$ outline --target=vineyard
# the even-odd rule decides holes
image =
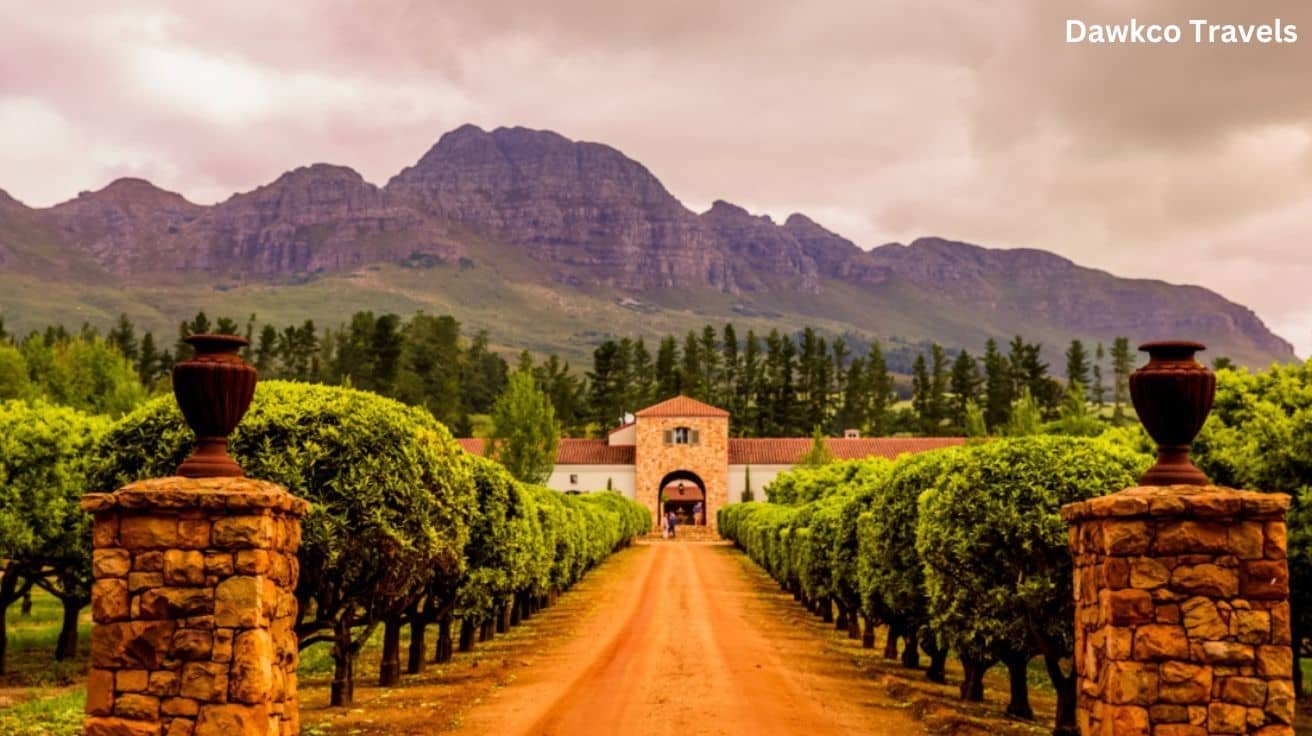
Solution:
[[[1009,716],[1031,718],[1026,670],[1037,656],[1058,695],[1056,734],[1075,734],[1076,683],[1073,670],[1074,600],[1067,525],[1059,515],[1060,506],[1131,487],[1150,461],[1148,439],[1137,429],[1108,431],[1099,438],[1037,436],[1001,439],[887,461],[867,460],[798,468],[779,477],[766,489],[771,502],[734,504],[718,511],[721,534],[734,542],[807,608],[872,646],[876,626],[888,627],[886,656],[899,656],[906,667],[920,667],[922,654],[928,658],[927,678],[943,682],[948,654],[959,657],[964,674],[959,693],[964,700],[983,700],[984,672],[999,663],[1009,672]],[[1216,409],[1196,444],[1199,465],[1217,482],[1238,487],[1295,492],[1289,535],[1294,641],[1305,643],[1311,609],[1304,597],[1312,582],[1308,512],[1312,476],[1305,444],[1312,435],[1312,369],[1305,365],[1275,368],[1256,375],[1232,371],[1220,372]]]
[[[649,530],[648,511],[612,492],[572,496],[516,481],[498,464],[463,453],[446,428],[426,412],[359,390],[272,381],[261,383],[250,411],[232,439],[232,452],[250,476],[275,481],[311,503],[298,556],[296,632],[301,649],[330,641],[335,670],[331,697],[335,706],[351,703],[359,651],[380,626],[384,636],[380,683],[395,682],[402,671],[417,672],[430,661],[442,662],[537,613],[613,552]],[[49,405],[8,402],[0,406],[0,559],[7,560],[0,589],[0,609],[6,609],[36,585],[60,599],[65,612],[56,659],[72,657],[77,641],[78,613],[91,602],[90,518],[79,509],[78,500],[87,489],[109,490],[139,478],[168,476],[191,449],[194,439],[171,396],[149,402],[116,422]],[[403,628],[409,629],[409,648],[403,663],[399,644]],[[0,629],[0,669],[3,665],[5,632]],[[430,652],[427,632],[437,629]]]

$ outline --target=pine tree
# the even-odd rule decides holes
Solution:
[[[1101,410],[1105,403],[1105,388],[1103,380],[1102,366],[1105,356],[1103,342],[1098,342],[1095,352],[1095,358],[1092,367],[1093,384],[1092,387],[1092,398],[1097,408]]]
[[[106,336],[106,342],[118,350],[125,358],[135,363],[139,357],[139,345],[135,336],[135,327],[126,314],[120,314],[114,328],[109,331]]]
[[[940,345],[933,343],[931,351],[932,360],[929,404],[932,427],[931,434],[939,434],[942,430],[942,422],[949,417],[949,409],[948,390],[950,381],[946,353]]]
[[[954,397],[952,422],[954,427],[963,430],[966,425],[968,410],[975,401],[981,381],[978,364],[968,351],[962,350],[955,359],[951,373],[951,391]]]
[[[695,332],[690,330],[685,337],[682,351],[681,380],[683,393],[699,400],[706,400],[706,387],[703,382],[704,378],[702,365],[701,346],[700,340]]]
[[[1090,369],[1087,352],[1081,340],[1076,339],[1071,341],[1066,353],[1066,373],[1067,385],[1078,384],[1082,386],[1089,386]]]
[[[879,342],[875,341],[871,345],[866,362],[866,373],[865,384],[869,399],[867,412],[868,432],[874,436],[883,436],[891,433],[892,422],[890,409],[894,402],[894,380],[888,368]]]
[[[712,325],[706,324],[703,329],[699,343],[699,354],[701,358],[701,377],[700,381],[703,391],[701,399],[713,405],[721,404],[721,352],[717,332]]]
[[[737,417],[741,416],[743,408],[738,385],[742,368],[738,340],[735,329],[730,322],[724,325],[721,343],[722,353],[722,383],[719,394],[720,398],[724,403],[724,408],[729,411],[731,415]]]
[[[655,403],[656,384],[653,367],[652,357],[643,339],[639,338],[634,345],[631,370],[632,376],[631,396],[629,410],[636,411]]]
[[[677,343],[674,337],[668,335],[663,338],[659,344],[655,367],[656,388],[657,394],[654,398],[658,400],[663,400],[676,396],[682,392],[682,384],[679,366],[680,359]]]
[[[279,334],[276,328],[270,324],[266,324],[261,330],[254,356],[254,365],[262,378],[272,378],[277,376],[276,368],[278,341]]]
[[[592,411],[591,418],[601,436],[618,424],[624,411],[623,401],[624,377],[619,344],[612,340],[606,340],[594,350],[593,361],[593,371],[587,374],[589,383],[588,402]]]
[[[737,382],[736,393],[741,419],[733,422],[732,430],[740,436],[763,436],[760,430],[762,413],[760,393],[762,370],[761,343],[754,331],[749,330],[745,339],[742,354],[742,366]]]
[[[1113,425],[1122,426],[1126,421],[1125,406],[1128,401],[1128,377],[1134,366],[1134,362],[1127,337],[1115,337],[1110,354],[1113,372]]]
[[[149,388],[154,382],[161,370],[160,357],[155,346],[153,335],[149,330],[143,335],[136,364],[138,374],[142,383]]]
[[[933,434],[935,420],[932,414],[933,408],[931,395],[932,387],[932,381],[924,354],[919,352],[913,365],[912,378],[912,409],[919,426],[919,431],[923,434]]]
[[[1014,387],[1011,377],[1011,370],[1006,357],[999,352],[996,341],[990,338],[987,342],[984,359],[985,383],[985,419],[989,427],[998,428],[1004,426],[1010,418],[1012,398],[1015,394]]]

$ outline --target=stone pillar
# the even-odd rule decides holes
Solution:
[[[1293,735],[1294,699],[1285,516],[1290,497],[1207,486],[1139,487],[1062,508],[1063,517],[1072,525],[1070,537],[1075,564],[1076,638],[1080,732],[1086,736],[1199,736],[1217,734]]]
[[[241,478],[170,478],[135,482],[115,492],[85,495],[82,509],[94,514],[93,536],[92,649],[84,733],[88,736],[284,736],[299,732],[296,692],[297,639],[294,631],[300,521],[309,505],[272,483]]]

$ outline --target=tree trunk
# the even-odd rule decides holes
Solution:
[[[873,649],[875,644],[875,627],[871,618],[863,614],[862,616],[864,625],[862,636],[862,647],[866,649]]]
[[[901,627],[890,623],[887,627],[886,639],[883,657],[889,660],[896,660],[898,657],[897,643],[901,633]]]
[[[78,641],[78,618],[81,608],[81,601],[70,598],[60,599],[63,607],[62,625],[58,637],[54,656],[56,661],[63,661],[67,659],[76,657]]]
[[[452,616],[448,613],[439,620],[439,633],[434,660],[438,663],[448,663],[453,658],[452,625]],[[462,626],[462,646],[464,645],[463,628]],[[469,645],[472,647],[472,640]]]
[[[417,607],[411,614],[410,623],[410,638],[408,646],[407,674],[418,674],[424,671],[426,663],[425,655],[426,639],[426,628],[428,624],[428,613],[426,609],[422,610]]]
[[[1293,684],[1297,698],[1304,698],[1307,694],[1300,661],[1303,649],[1303,639],[1304,633],[1298,625],[1294,624],[1291,628],[1294,666],[1292,671],[1293,677]],[[1290,617],[1294,622],[1298,621],[1297,611]],[[2,672],[2,660],[0,660],[0,672]]]
[[[480,627],[479,636],[479,642],[485,642],[490,640],[494,637],[496,622],[490,619],[483,622]]]
[[[838,611],[835,621],[835,630],[844,631],[848,629],[848,619],[849,615],[847,607],[840,601],[835,601]]]
[[[1034,716],[1029,699],[1027,672],[1028,657],[1023,654],[1013,654],[1004,658],[1004,663],[1008,671],[1009,681],[1010,698],[1006,711],[1009,716],[1028,720],[1032,720]]]
[[[21,594],[17,592],[19,581],[19,576],[17,566],[11,562],[5,567],[3,572],[0,576],[0,675],[6,674],[7,628],[7,609]],[[29,588],[22,593],[31,592]]]
[[[919,656],[919,648],[917,638],[918,631],[915,627],[909,626],[906,628],[905,641],[905,646],[902,655],[902,665],[907,668],[914,669],[918,669],[920,665]]]
[[[834,622],[834,618],[832,602],[830,598],[826,596],[821,598],[820,604],[822,620],[825,623],[830,623]]]
[[[468,652],[473,650],[474,646],[476,630],[477,626],[471,618],[463,618],[461,624],[459,647],[459,652]]]
[[[400,615],[388,616],[384,621],[382,651],[379,672],[379,686],[384,687],[396,685],[400,680],[400,634],[402,626],[402,621]]]
[[[354,667],[354,655],[352,651],[350,635],[351,629],[349,621],[344,618],[336,623],[332,656],[334,660],[334,676],[331,684],[330,705],[336,707],[343,707],[353,705]]]
[[[1079,736],[1077,712],[1077,672],[1073,669],[1068,675],[1062,671],[1059,660],[1053,656],[1045,655],[1044,662],[1057,694],[1054,736]]]
[[[23,617],[30,617],[32,610],[32,600],[30,588],[28,591],[24,593],[21,600],[20,615]]]
[[[960,699],[972,702],[984,702],[984,685],[983,681],[984,675],[988,668],[987,664],[979,660],[963,656],[961,659],[963,667],[963,680],[960,686]]]
[[[515,623],[513,620],[513,607],[509,601],[501,607],[499,613],[497,627],[497,633],[503,634],[508,632],[511,626]]]
[[[941,683],[946,683],[946,674],[945,670],[948,651],[946,647],[940,647],[936,639],[932,635],[922,636],[922,647],[930,659],[930,665],[926,672],[926,678],[932,682]]]

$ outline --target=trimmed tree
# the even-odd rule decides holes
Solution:
[[[922,563],[932,627],[956,650],[994,657],[1007,665],[1012,686],[1008,714],[1032,718],[1026,682],[1027,663],[1033,654],[1040,654],[1058,697],[1056,734],[1077,735],[1074,666],[1062,667],[1071,661],[1074,643],[1073,567],[1068,548],[1068,528],[1059,515],[1060,506],[1133,486],[1150,458],[1096,439],[1035,436],[997,441],[948,455],[936,483],[920,496],[915,548]]]
[[[272,480],[313,504],[304,520],[299,559],[297,635],[302,649],[323,641],[332,643],[335,668],[331,697],[333,705],[348,705],[353,699],[354,667],[358,652],[380,622],[409,605],[438,571],[452,574],[464,564],[462,552],[470,534],[467,520],[473,508],[473,485],[462,452],[448,431],[427,412],[376,395],[350,389],[274,381],[261,382],[249,412],[232,436],[231,453],[250,476]],[[119,422],[98,445],[99,463],[92,488],[112,488],[138,478],[171,475],[195,442],[171,396],[152,401]]]

